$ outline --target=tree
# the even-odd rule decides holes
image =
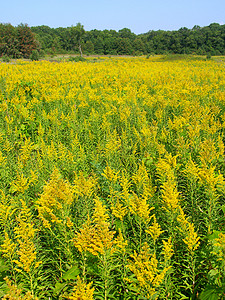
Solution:
[[[84,26],[80,24],[82,23],[77,23],[76,26],[71,26],[71,36],[72,42],[76,45],[74,46],[78,46],[79,51],[80,53],[81,58],[83,54],[82,51],[82,46],[83,40],[85,33]]]
[[[35,36],[34,34],[28,26],[27,24],[20,24],[17,28],[18,51],[19,50],[21,56],[25,58],[29,58],[33,50],[35,50],[38,48],[38,44],[35,38]]]
[[[94,52],[94,44],[90,41],[89,40],[85,43],[84,43],[83,47],[85,52],[89,54],[93,54]]]
[[[131,32],[131,30],[127,28],[122,28],[124,29],[120,29],[118,32],[119,36],[123,38],[127,38],[131,40],[134,40],[136,38],[135,34]]]
[[[18,52],[17,45],[18,47],[17,32],[15,27],[14,27],[10,24],[0,24],[0,56],[7,55],[5,56],[10,56],[15,58],[17,57],[19,53]]]

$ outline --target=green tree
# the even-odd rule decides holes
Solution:
[[[94,52],[94,45],[89,39],[88,42],[87,40],[85,44],[84,42],[83,48],[85,52],[89,54],[93,54]]]
[[[29,58],[33,50],[36,50],[38,47],[38,42],[36,41],[34,33],[31,31],[30,26],[29,28],[27,24],[20,24],[17,28],[18,51],[19,50],[21,56],[25,58]]]
[[[74,44],[74,46],[78,46],[78,47],[80,54],[81,58],[83,55],[82,50],[82,46],[83,40],[85,33],[84,26],[80,24],[82,23],[77,23],[76,26],[71,26],[71,37],[72,41]]]
[[[16,28],[14,27],[10,24],[0,24],[0,56],[8,56],[16,58],[19,55],[17,47],[18,45],[17,35]]]

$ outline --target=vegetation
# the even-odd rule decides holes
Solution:
[[[51,28],[47,26],[38,26],[29,28],[27,25],[22,24],[16,27],[9,24],[0,24],[0,56],[6,55],[13,58],[18,58],[20,57],[29,58],[33,50],[38,50],[41,55],[47,54],[66,53],[79,53],[81,57],[83,54],[112,55],[140,55],[163,54],[191,54],[212,56],[225,54],[225,25],[221,25],[214,23],[204,27],[195,26],[191,29],[186,28],[182,28],[176,31],[165,31],[161,30],[155,31],[150,31],[146,33],[137,35],[133,33],[128,28],[124,28],[118,31],[112,30],[97,30],[85,31],[83,25],[79,23],[74,26],[63,28]]]
[[[28,26],[27,24],[20,24],[19,26],[15,27],[14,27],[10,24],[1,24],[0,22],[0,57],[3,56],[8,56],[12,58],[29,58],[32,53],[32,51],[36,50],[38,47],[38,43],[36,39],[34,34]]]
[[[212,60],[187,60],[159,61],[153,57],[144,58],[106,58],[95,63],[91,61],[53,63],[45,61],[26,62],[20,61],[14,64],[1,63],[0,72],[0,250],[0,298],[5,299],[169,299],[223,299],[225,288],[225,241],[224,218],[225,170],[224,164],[225,92],[224,66]]]
[[[96,30],[87,31],[83,34],[82,43],[83,50],[85,54],[114,55],[166,54],[170,53],[181,54],[194,54],[205,55],[210,52],[211,55],[225,55],[225,25],[220,25],[216,23],[213,23],[208,26],[203,27],[195,26],[192,29],[182,28],[176,31],[165,31],[161,30],[155,31],[150,31],[144,34],[135,35],[129,28],[124,28],[118,31],[112,30]],[[43,50],[47,52],[51,50],[55,52],[74,51],[74,43],[71,34],[71,29],[74,27],[62,28],[51,28],[47,26],[39,26],[31,28],[40,43]],[[76,48],[78,52],[78,45]]]

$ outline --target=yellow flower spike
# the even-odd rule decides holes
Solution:
[[[31,173],[29,181],[30,185],[32,183],[36,183],[38,179],[38,173],[32,170],[29,172]]]
[[[18,286],[14,284],[6,277],[5,279],[7,287],[7,294],[3,296],[2,300],[38,300],[38,298],[32,295],[33,294],[29,291],[25,292],[27,293],[23,295],[22,293],[22,289],[18,288]]]
[[[157,166],[157,172],[160,176],[162,181],[163,182],[167,180],[172,181],[170,182],[175,181],[175,176],[173,166],[174,165],[176,161],[176,157],[175,156],[174,160],[172,156],[168,156],[167,159],[159,159],[159,160],[156,166]]]
[[[11,218],[13,214],[16,210],[12,204],[14,204],[10,201],[13,201],[2,191],[4,190],[0,190],[0,200],[1,198],[0,205],[0,224],[4,227],[2,228],[6,228],[8,223]]]
[[[167,241],[163,240],[163,249],[162,253],[164,256],[165,263],[167,264],[171,258],[173,256],[174,252],[172,244],[172,238],[170,237]]]
[[[74,182],[73,188],[75,189],[75,193],[76,193],[81,196],[92,197],[90,196],[94,193],[98,186],[98,179],[94,176],[96,175],[90,176],[87,178],[86,179],[82,172],[80,172],[79,175],[75,173],[75,178],[73,184]]]
[[[37,229],[35,229],[33,224],[31,220],[31,213],[25,202],[21,200],[20,199],[22,206],[19,216],[17,218],[17,224],[18,224],[14,229],[15,236],[17,243],[19,246],[17,251],[16,251],[18,258],[19,259],[14,260],[14,261],[19,268],[19,269],[17,267],[17,270],[23,270],[28,273],[30,273],[32,268],[36,265],[41,263],[40,261],[38,262],[36,257],[37,253],[36,248],[34,243],[35,235],[37,231]]]
[[[142,185],[147,183],[149,179],[149,178],[146,168],[144,164],[144,162],[142,162],[139,167],[137,171],[132,177],[132,179],[136,185]]]
[[[129,202],[129,198],[130,194],[129,191],[131,184],[131,183],[128,178],[127,178],[125,173],[123,172],[121,177],[120,180],[120,184],[122,188],[121,197],[123,199],[127,202]]]
[[[10,239],[8,234],[9,233],[5,232],[5,238],[3,244],[1,245],[0,252],[4,253],[2,255],[7,258],[10,259],[12,258],[15,253],[16,244]]]
[[[184,233],[186,231],[189,223],[187,219],[186,218],[186,214],[185,216],[184,212],[180,206],[178,206],[179,214],[177,217],[177,221],[178,221],[181,227],[181,229]]]
[[[116,203],[115,203],[111,205],[112,213],[114,216],[122,221],[123,221],[123,220],[127,213],[127,208],[121,204],[121,201],[120,203],[119,198],[117,198]]]
[[[153,217],[153,222],[151,226],[148,226],[147,230],[146,228],[146,233],[150,234],[154,242],[155,245],[156,241],[158,238],[163,232],[161,229],[161,226],[156,222],[156,218],[154,214],[152,217]]]
[[[91,221],[88,217],[87,221],[76,235],[74,239],[74,246],[81,252],[88,251],[94,255],[98,256],[100,254],[104,254],[107,250],[111,249],[113,245],[114,231],[110,231],[109,227],[107,211],[105,207],[99,199],[100,198],[95,198],[95,207],[93,216]]]
[[[127,204],[129,209],[132,214],[136,215],[140,218],[145,222],[147,223],[149,220],[149,215],[150,211],[154,209],[154,207],[150,208],[149,209],[149,205],[147,202],[148,198],[144,195],[141,195],[139,198],[138,195],[133,192],[131,197],[130,198],[128,203]]]
[[[216,255],[218,261],[220,261],[224,264],[222,265],[225,266],[225,234],[221,232],[220,232],[218,236],[218,238],[216,238],[213,242],[214,250],[211,252],[215,255]]]
[[[94,295],[93,297],[94,291],[94,287],[90,287],[92,286],[92,282],[87,284],[82,281],[78,275],[77,279],[77,283],[75,287],[74,286],[72,293],[65,299],[74,300],[94,300]]]
[[[4,158],[2,151],[0,151],[0,166],[3,167],[5,166],[7,160],[5,156]]]
[[[120,171],[116,172],[107,165],[102,174],[102,177],[103,175],[106,179],[115,184],[120,177],[117,175],[121,172]]]
[[[28,189],[30,184],[28,178],[26,178],[23,174],[22,172],[21,176],[17,171],[17,176],[15,180],[11,183],[11,188],[13,192],[16,192],[24,194],[27,189]]]
[[[122,234],[121,229],[119,229],[119,233],[117,237],[114,241],[115,251],[121,252],[124,253],[126,252],[126,248],[128,244],[129,243],[125,240],[124,239],[123,235]]]
[[[40,219],[42,220],[43,224],[48,229],[51,223],[55,223],[60,224],[65,219],[69,209],[73,201],[73,189],[70,184],[62,179],[59,172],[56,168],[52,174],[49,181],[44,187],[44,190],[40,197],[36,202],[36,206],[39,214]]]
[[[67,227],[71,228],[75,226],[74,225],[70,218],[71,217],[66,217],[66,223]]]
[[[199,175],[199,166],[198,168],[197,164],[194,163],[192,159],[190,159],[186,165],[184,171],[183,171],[187,177],[198,179]]]
[[[198,174],[200,182],[203,185],[205,185],[214,192],[216,191],[216,188],[217,184],[220,185],[224,182],[224,178],[222,174],[220,172],[217,176],[215,173],[215,165],[213,168],[212,166],[208,168],[204,167],[200,169],[199,170],[199,174]]]
[[[199,239],[200,239],[194,229],[194,224],[190,223],[188,223],[187,233],[186,233],[187,235],[185,239],[183,239],[184,242],[187,246],[189,251],[192,253],[198,248],[200,244]]]
[[[162,186],[162,196],[163,202],[165,206],[166,209],[170,211],[174,211],[179,205],[179,193],[177,190],[175,183],[172,180],[172,183],[169,179],[169,181],[164,182]]]
[[[170,267],[164,267],[162,271],[161,272],[158,268],[159,263],[154,252],[151,256],[149,247],[147,243],[144,243],[144,244],[139,254],[138,255],[136,251],[135,250],[133,255],[131,255],[132,260],[129,261],[129,263],[128,267],[130,270],[135,276],[138,282],[137,288],[139,288],[140,292],[142,292],[146,293],[151,297],[155,295],[158,287],[162,282],[166,274]]]
[[[29,159],[31,155],[33,148],[34,150],[34,146],[33,142],[31,142],[30,138],[26,139],[25,140],[25,141],[23,145],[21,146],[19,158],[18,157],[19,162],[21,162],[24,167],[26,163]]]

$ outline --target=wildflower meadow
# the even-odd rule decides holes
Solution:
[[[224,159],[225,101],[225,80],[224,63],[202,59],[183,59],[168,61],[156,57],[106,57],[93,60],[88,58],[83,62],[18,61],[14,63],[0,63],[0,290],[1,299],[17,300],[66,299],[95,300],[120,299],[225,299],[225,163]]]

